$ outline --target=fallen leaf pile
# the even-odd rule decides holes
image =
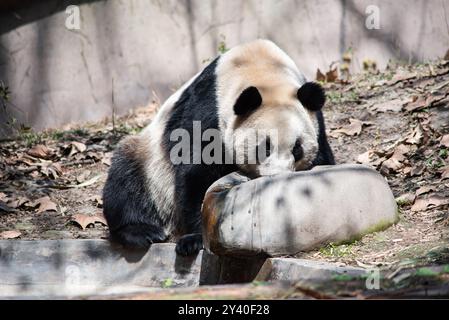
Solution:
[[[404,192],[397,198],[399,202],[409,204],[411,212],[418,212],[444,208],[448,206],[449,191],[445,183],[449,178],[449,135],[447,131],[438,131],[434,126],[429,110],[439,107],[449,106],[449,63],[443,62],[435,67],[431,66],[426,70],[410,70],[398,68],[389,80],[380,80],[365,86],[371,90],[382,92],[390,87],[389,96],[379,95],[379,101],[372,102],[373,92],[360,90],[361,84],[352,85],[341,91],[346,94],[358,89],[362,105],[366,107],[364,118],[379,117],[383,114],[390,114],[403,115],[405,121],[409,121],[408,130],[401,131],[399,136],[386,142],[378,131],[382,128],[382,124],[376,123],[373,127],[370,121],[362,120],[352,117],[348,119],[349,124],[345,124],[330,130],[329,137],[338,138],[347,137],[340,143],[351,143],[351,139],[363,138],[365,126],[370,128],[368,133],[376,137],[371,146],[365,146],[365,150],[353,158],[356,162],[371,165],[390,180],[403,179],[417,184],[414,191]]]
[[[116,120],[116,128],[103,122],[84,127],[69,128],[65,131],[50,131],[39,134],[25,132],[16,139],[0,142],[0,239],[33,239],[48,234],[53,237],[62,232],[72,231],[74,237],[89,237],[90,232],[106,230],[106,223],[100,211],[103,203],[100,195],[115,146],[122,137],[137,132],[150,122],[159,105],[152,103],[149,107],[139,108],[128,115]],[[94,209],[98,213],[86,215],[82,212],[93,212]],[[95,228],[85,228],[91,225]]]

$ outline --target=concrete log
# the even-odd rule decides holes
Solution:
[[[350,165],[343,165],[317,167],[312,170],[278,175],[250,180],[246,177],[235,173],[226,176],[214,183],[207,191],[202,209],[204,242],[206,247],[217,255],[253,255],[264,253],[272,256],[290,254],[317,248],[328,243],[337,243],[358,238],[369,232],[381,230],[397,221],[397,206],[392,193],[384,177],[371,168],[363,165]]]

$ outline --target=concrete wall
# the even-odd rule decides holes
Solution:
[[[9,109],[19,120],[38,130],[76,121],[96,120],[111,115],[111,91],[113,78],[116,109],[120,114],[133,107],[144,105],[154,98],[154,92],[162,101],[173,90],[204,66],[207,60],[215,56],[220,42],[223,38],[227,47],[260,37],[272,39],[290,55],[309,78],[313,78],[317,68],[326,69],[334,61],[340,60],[343,52],[351,47],[354,51],[353,71],[359,71],[363,60],[367,58],[375,60],[383,68],[390,58],[412,61],[423,61],[443,56],[449,47],[449,0],[319,0],[315,1],[297,0],[183,0],[139,0],[71,1],[43,0],[0,11],[0,77],[11,89],[13,106]],[[70,4],[79,4],[81,12],[81,30],[69,30],[64,26],[68,15],[64,9]],[[380,30],[370,30],[365,27],[365,10],[368,5],[377,5],[380,10]],[[1,112],[0,119],[3,133],[6,114]]]

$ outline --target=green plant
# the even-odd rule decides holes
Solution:
[[[4,82],[0,80],[0,102],[2,106],[2,107],[6,108],[6,103],[9,101],[10,97],[10,92],[8,86],[6,86]]]
[[[229,50],[229,48],[227,48],[225,40],[226,40],[225,36],[224,35],[220,35],[221,40],[218,45],[218,47],[217,49],[220,54],[223,54]]]
[[[36,144],[42,143],[43,139],[43,135],[32,131],[23,131],[25,132],[20,132],[19,136],[22,141],[24,142],[27,147],[30,147]]]
[[[401,198],[397,198],[395,199],[398,206],[399,207],[407,206],[408,205],[412,205],[414,200],[413,199]]]
[[[352,249],[355,244],[357,244],[357,241],[351,242],[353,243],[339,244],[331,243],[320,249],[320,253],[328,257],[342,257],[347,256],[352,254]]]
[[[427,167],[434,169],[438,169],[444,166],[445,166],[444,160],[443,162],[440,158],[433,157],[435,156],[430,156],[430,157],[426,159],[425,163]]]
[[[334,91],[328,91],[327,94],[327,96],[330,102],[334,104],[338,104],[342,102],[343,98],[342,94],[340,92]]]
[[[172,286],[173,286],[173,279],[169,278],[168,278],[164,280],[162,284],[163,289],[164,288],[168,288]]]

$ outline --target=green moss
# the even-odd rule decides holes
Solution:
[[[337,274],[332,277],[332,279],[335,281],[350,281],[355,279],[357,278],[347,274]]]
[[[417,269],[415,274],[416,276],[427,277],[438,276],[439,274],[440,273],[436,272],[429,268],[423,267],[418,269]]]
[[[413,202],[409,199],[402,199],[398,198],[397,200],[396,198],[396,202],[398,206],[398,207],[402,207],[405,206],[413,204],[411,203]]]
[[[364,236],[370,233],[373,233],[385,230],[386,229],[399,221],[399,212],[400,214],[399,207],[397,210],[393,221],[389,220],[382,220],[378,223],[374,225],[363,231],[357,235],[355,235],[352,239],[348,241],[350,243],[359,240]]]

